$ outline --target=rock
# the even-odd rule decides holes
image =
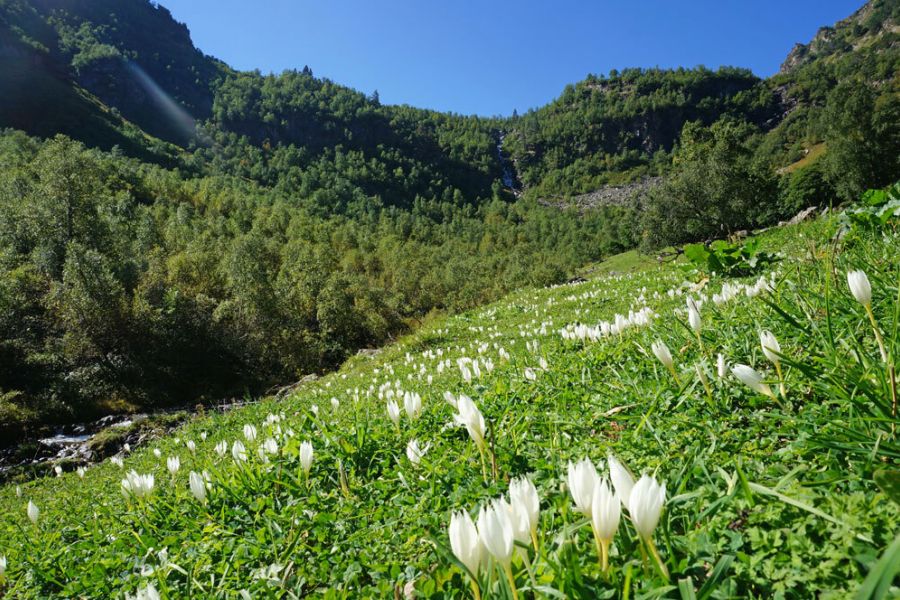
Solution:
[[[543,205],[562,209],[573,208],[582,213],[588,210],[603,206],[618,206],[639,204],[641,198],[654,188],[660,185],[663,181],[662,177],[646,177],[641,180],[622,185],[609,185],[588,193],[576,195],[569,198],[546,198],[538,199],[538,203]]]
[[[787,224],[794,225],[802,222],[806,220],[812,216],[818,210],[818,206],[811,206],[801,211],[791,219],[787,221]]]

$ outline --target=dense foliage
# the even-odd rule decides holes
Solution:
[[[576,220],[561,212],[522,201],[511,203],[498,199],[475,206],[448,201],[419,199],[407,210],[360,202],[352,216],[324,213],[323,192],[339,193],[339,186],[288,196],[233,177],[184,178],[177,173],[112,154],[89,150],[63,137],[43,142],[7,132],[0,140],[0,307],[0,372],[4,392],[15,392],[1,404],[0,425],[8,433],[22,421],[83,416],[116,403],[149,406],[238,393],[334,366],[358,348],[380,344],[436,311],[467,309],[521,286],[560,282],[579,266],[635,244],[614,227],[621,209],[611,209]],[[349,198],[367,198],[359,188],[343,181]]]
[[[606,76],[591,76],[575,85],[568,86],[559,98],[547,106],[511,120],[505,141],[524,184],[536,194],[547,196],[587,192],[606,184],[665,171],[672,151],[686,123],[710,124],[726,115],[761,124],[774,116],[778,108],[777,98],[747,69],[724,68],[714,71],[702,67],[695,69],[660,70],[629,69]]]

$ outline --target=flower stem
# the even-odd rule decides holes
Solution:
[[[888,363],[888,356],[884,344],[880,330],[878,326],[870,304],[866,304],[865,308],[873,329],[883,362]]]
[[[510,585],[512,592],[514,600],[518,600],[519,597],[512,571],[510,562],[508,562],[502,566]]]
[[[523,549],[520,549],[522,558],[525,565],[528,576],[532,586],[532,589],[536,589],[537,585],[533,570],[532,564],[528,556],[527,550]]]
[[[470,579],[470,582],[473,593],[473,597],[477,600],[481,600],[481,596],[478,584],[477,583],[474,579]]]
[[[674,366],[669,366],[669,370],[673,377],[677,386],[680,388],[681,384],[676,372],[674,368]]]
[[[670,576],[667,568],[663,562],[659,553],[651,537],[646,540],[647,546],[651,554],[654,558],[658,567],[663,575],[667,581],[670,579]]]
[[[609,541],[601,539],[592,526],[592,531],[594,535],[595,542],[602,572],[605,577],[608,576],[609,566],[609,558],[608,554],[609,550]]]
[[[775,362],[775,366],[776,370],[779,380],[780,388],[780,392],[782,397],[786,402],[787,398],[786,393],[786,388],[780,364],[780,362]]]
[[[488,479],[487,478],[486,466],[484,449],[482,445],[479,445],[479,449],[482,473],[484,482],[487,483]]]

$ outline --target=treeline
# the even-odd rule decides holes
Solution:
[[[149,407],[243,393],[334,366],[357,349],[385,342],[436,311],[457,311],[489,301],[519,286],[560,283],[580,265],[636,244],[630,229],[617,226],[632,219],[624,209],[611,209],[579,218],[525,201],[490,200],[480,205],[420,197],[406,210],[373,200],[349,214],[323,214],[321,197],[288,195],[233,176],[185,177],[178,172],[87,148],[62,136],[42,142],[13,131],[0,138],[0,430],[20,433],[22,424],[90,417],[100,411],[131,406]]]
[[[513,158],[523,184],[536,196],[562,196],[592,191],[604,185],[667,172],[673,150],[685,123],[693,122],[708,125],[725,116],[739,118],[760,126],[778,113],[777,97],[750,70],[724,67],[714,71],[700,67],[695,69],[629,69],[611,72],[608,76],[592,75],[577,84],[567,86],[560,97],[545,107],[512,118],[505,126],[509,128],[504,147]]]

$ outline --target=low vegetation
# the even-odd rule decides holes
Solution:
[[[80,473],[68,472],[0,490],[0,532],[6,564],[2,585],[10,598],[103,596],[159,593],[164,597],[210,596],[323,597],[545,597],[888,597],[895,592],[898,459],[895,365],[900,346],[896,220],[881,227],[845,229],[837,216],[765,233],[759,247],[786,257],[744,279],[713,277],[673,263],[563,286],[522,290],[495,304],[432,323],[373,357],[356,357],[334,374],[301,386],[290,395],[224,414],[199,417],[167,437]],[[508,507],[491,501],[506,495],[514,479]],[[628,476],[642,481],[629,493]]]

